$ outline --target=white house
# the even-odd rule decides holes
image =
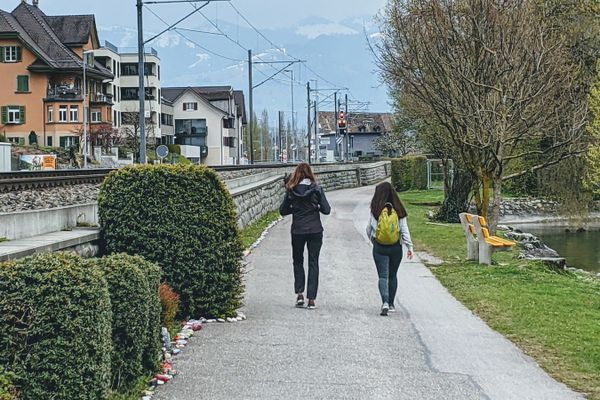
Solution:
[[[181,155],[192,161],[210,165],[232,165],[239,164],[241,159],[240,143],[246,120],[243,92],[234,90],[229,86],[214,86],[210,87],[186,87],[170,88],[166,87],[162,89],[162,105],[163,123],[170,120],[174,127],[175,143],[181,146]]]

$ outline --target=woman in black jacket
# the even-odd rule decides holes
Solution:
[[[297,167],[286,183],[286,193],[279,210],[282,216],[293,214],[291,230],[294,273],[295,281],[296,307],[304,307],[305,274],[304,267],[304,247],[308,247],[308,283],[307,287],[308,309],[314,309],[318,286],[319,264],[319,255],[323,238],[323,229],[320,218],[320,213],[328,215],[331,209],[323,190],[316,182],[314,175],[309,165],[301,162]]]

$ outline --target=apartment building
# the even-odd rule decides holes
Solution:
[[[241,159],[241,150],[240,143],[244,127],[247,125],[243,92],[228,86],[209,86],[207,87],[166,87],[162,89],[162,110],[163,128],[173,129],[174,134],[174,143],[180,145],[182,155],[192,161],[210,165],[232,165],[239,164]]]
[[[88,109],[88,120],[93,124],[113,124],[112,97],[109,91],[113,77],[112,72],[88,56],[89,51],[100,48],[94,15],[76,15],[48,16],[39,8],[37,0],[30,4],[23,0],[11,13],[0,9],[0,133],[13,143],[68,147],[80,144],[83,128],[83,112]],[[84,52],[88,61],[86,75],[87,98],[83,97]]]
[[[105,40],[105,45],[94,53],[96,60],[114,74],[114,79],[108,90],[113,95],[113,125],[119,132],[122,138],[139,136],[139,89],[138,66],[138,48],[120,48]],[[151,47],[144,50],[145,122],[145,129],[148,144],[161,143],[168,144],[173,143],[173,138],[168,129],[163,134],[160,114],[161,110],[160,59],[156,50]]]

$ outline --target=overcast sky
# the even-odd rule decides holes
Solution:
[[[360,17],[376,14],[379,9],[385,5],[385,0],[232,0],[232,2],[252,23],[261,28],[279,28],[291,25],[310,17],[321,17],[335,21],[340,21],[347,18]],[[95,14],[98,26],[122,25],[132,27],[136,26],[136,0],[39,0],[40,7],[47,15],[74,14]],[[206,7],[206,13],[214,19],[223,19],[236,23],[238,18],[227,2],[216,2]],[[191,7],[186,4],[170,4],[168,5],[151,5],[152,8],[170,21],[182,16]],[[22,0],[0,0],[0,8],[11,12]],[[153,19],[148,18],[149,30],[154,28],[153,24],[161,25]]]

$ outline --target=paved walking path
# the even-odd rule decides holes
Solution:
[[[174,382],[160,389],[156,398],[162,400],[212,399],[217,400],[250,399],[432,399],[565,400],[582,398],[551,378],[510,342],[492,330],[455,300],[419,261],[404,262],[399,270],[398,312],[388,317],[378,317],[380,301],[377,289],[377,276],[364,230],[368,215],[368,206],[373,186],[328,193],[333,212],[323,220],[326,230],[321,260],[321,276],[317,310],[295,309],[288,218],[278,225],[249,258],[245,312],[249,320],[239,323],[209,324],[175,360],[179,373]]]

